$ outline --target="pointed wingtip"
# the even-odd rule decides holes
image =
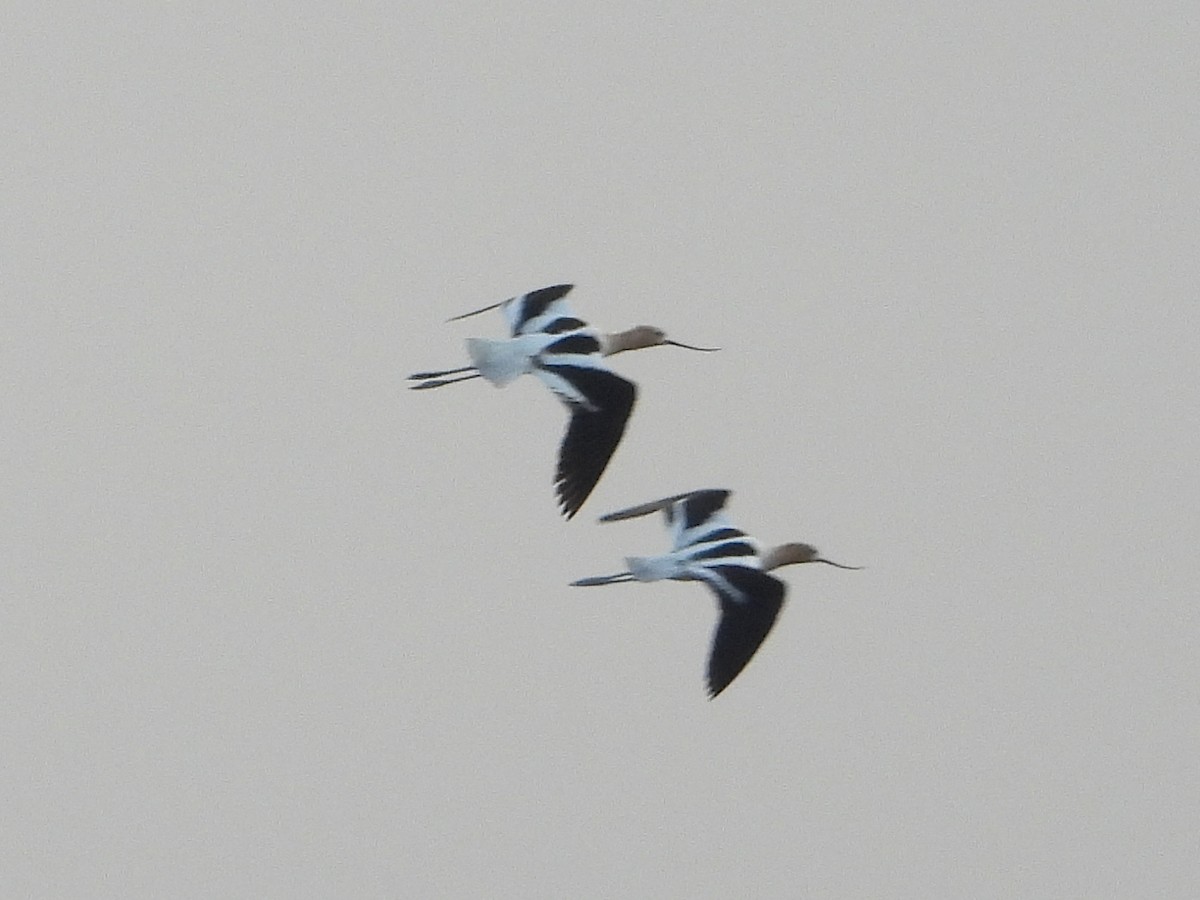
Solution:
[[[721,694],[734,681],[741,670],[739,670],[731,675],[719,676],[724,678],[723,682],[718,679],[716,673],[710,671],[706,676],[705,684],[707,695],[707,699],[711,701]]]
[[[565,484],[557,484],[557,501],[560,513],[566,522],[572,520],[577,514],[587,498],[587,493],[580,496],[576,493],[568,493]]]
[[[579,367],[568,374],[572,385],[592,402],[594,409],[587,409],[577,404],[567,403],[571,408],[570,418],[560,446],[555,478],[555,490],[563,515],[568,519],[572,518],[587,501],[606,469],[622,438],[636,399],[636,387],[630,382],[610,372]]]
[[[573,289],[574,285],[569,283],[553,285],[493,303],[475,310],[448,318],[445,323],[459,321],[486,312],[503,307],[508,303],[521,297],[531,297],[536,295],[541,297],[547,302],[551,302],[564,296]]]
[[[555,495],[560,514],[567,522],[575,517],[586,500],[590,490],[581,493],[579,486],[573,484],[567,479],[560,476],[555,482]]]
[[[500,307],[508,301],[504,300],[466,313],[450,317],[445,320],[446,324],[462,320]]]
[[[598,521],[604,523],[619,521],[648,515],[670,507],[674,503],[691,496],[695,491],[673,495],[666,497],[607,513],[599,517]]]

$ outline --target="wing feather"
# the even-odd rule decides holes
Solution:
[[[543,365],[547,373],[570,382],[571,386],[588,401],[586,405],[571,397],[559,394],[571,411],[571,418],[561,444],[555,482],[560,505],[564,514],[568,519],[574,516],[590,494],[606,468],[622,437],[636,399],[636,385],[604,368]]]
[[[780,580],[760,570],[741,566],[715,566],[712,570],[721,580],[708,580],[717,595],[720,608],[720,617],[714,632],[708,665],[707,679],[710,698],[719,695],[748,664],[771,630],[782,607],[787,586]]]
[[[560,316],[573,318],[562,298],[573,288],[573,284],[559,284],[535,290],[511,299],[505,303],[503,309],[513,336],[540,330],[538,320],[549,314],[551,320]]]

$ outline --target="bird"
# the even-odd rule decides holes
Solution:
[[[534,374],[569,408],[570,420],[560,446],[555,482],[558,504],[567,520],[576,514],[600,479],[622,437],[638,394],[635,384],[611,371],[603,358],[627,351],[665,344],[708,353],[720,349],[693,346],[668,339],[661,329],[645,325],[614,333],[600,333],[571,312],[564,298],[573,288],[573,284],[559,284],[528,292],[447,320],[457,321],[498,308],[504,312],[512,337],[501,340],[470,338],[465,342],[472,365],[441,371],[410,374],[413,389],[430,389],[481,377],[497,387],[504,387],[523,374]]]
[[[860,569],[823,559],[814,546],[803,543],[788,543],[763,551],[757,541],[731,524],[722,511],[732,492],[728,490],[704,489],[668,497],[601,516],[601,523],[634,518],[662,510],[672,537],[672,550],[659,556],[625,558],[628,571],[613,575],[582,578],[570,584],[583,587],[634,581],[678,580],[703,582],[715,592],[720,614],[713,634],[707,669],[707,687],[710,700],[720,694],[747,665],[770,632],[783,605],[786,583],[767,572],[785,565],[818,562],[846,569]]]

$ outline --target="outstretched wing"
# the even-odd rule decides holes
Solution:
[[[573,315],[562,298],[574,287],[570,283],[550,286],[500,301],[469,312],[451,317],[448,322],[460,321],[499,308],[505,317],[513,336],[536,333],[556,334],[584,327],[584,323]]]
[[[668,497],[612,512],[599,517],[598,522],[612,522],[644,516],[661,510],[665,512],[669,523],[671,514],[669,508],[678,501],[689,496],[690,492]]]
[[[711,541],[720,537],[734,537],[744,535],[741,531],[734,528],[721,512],[732,492],[724,489],[705,489],[691,492],[665,511],[673,549],[679,550],[692,545]]]
[[[691,492],[672,506],[668,512],[668,520],[673,524],[677,524],[681,530],[690,530],[704,523],[722,509],[732,492],[724,489],[705,489]]]
[[[782,607],[787,586],[778,579],[757,569],[735,565],[713,566],[708,570],[713,577],[704,578],[717,594],[720,610],[720,617],[714,632],[708,665],[707,679],[710,699],[722,692],[746,666],[770,632]]]
[[[585,327],[585,323],[572,313],[563,298],[574,286],[570,284],[559,284],[536,290],[510,299],[502,307],[513,336],[540,332],[556,334]]]
[[[636,385],[601,366],[587,365],[543,365],[536,372],[567,405],[571,412],[571,417],[560,447],[555,483],[560,505],[565,516],[570,519],[584,503],[603,473],[622,437],[636,399]]]
[[[687,529],[705,521],[723,506],[732,492],[727,490],[706,489],[687,492],[651,501],[604,515],[599,518],[599,522],[613,522],[642,516],[663,510],[668,526],[679,521],[681,529]]]

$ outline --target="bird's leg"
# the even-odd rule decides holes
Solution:
[[[481,377],[480,373],[474,371],[474,373],[455,378],[432,378],[417,384],[410,385],[410,389],[431,389],[472,379]],[[425,373],[429,376],[448,373]],[[468,371],[470,367],[466,369],[452,371]],[[418,376],[410,376],[410,379],[416,378]]]
[[[429,389],[443,386],[479,377],[481,377],[475,366],[467,366],[454,369],[441,371],[415,373],[407,378],[411,381],[420,381],[423,383],[410,385],[411,389]],[[447,378],[443,376],[456,375],[465,372],[473,373],[456,378]]]
[[[635,580],[631,572],[626,572],[613,575],[605,576],[597,576],[580,579],[571,583],[571,586],[596,586],[616,583],[627,582]]]
[[[444,376],[457,374],[462,372],[475,371],[475,366],[466,366],[460,368],[442,371],[414,373],[408,377],[408,380],[422,380],[440,378]]]

